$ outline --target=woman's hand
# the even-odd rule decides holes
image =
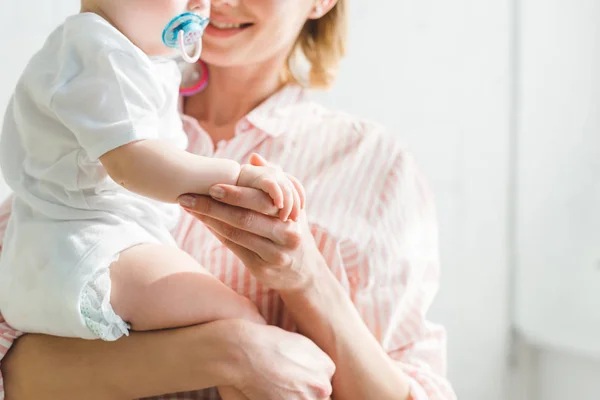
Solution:
[[[319,400],[328,399],[332,392],[331,379],[335,371],[335,366],[332,360],[316,345],[309,339],[299,334],[288,332],[273,326],[258,325],[247,321],[239,321],[239,340],[236,347],[241,351],[237,370],[240,371],[234,385],[238,389],[251,400],[272,400],[279,399],[302,400]]]
[[[310,285],[320,268],[326,267],[310,232],[305,213],[301,213],[297,222],[289,220],[285,222],[273,217],[279,211],[265,193],[254,189],[225,185],[217,185],[210,190],[211,198],[191,195],[181,196],[180,203],[185,209],[205,224],[221,242],[235,253],[258,280],[267,286],[280,292],[292,292],[300,290]],[[267,164],[261,157],[253,157],[250,162],[258,166]]]

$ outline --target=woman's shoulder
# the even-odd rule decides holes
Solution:
[[[335,236],[347,238],[356,243],[366,243],[366,239],[378,221],[378,213],[387,202],[401,197],[418,195],[415,183],[421,179],[412,153],[400,135],[391,131],[383,125],[369,119],[346,112],[327,108],[312,101],[296,105],[301,128],[293,129],[293,136],[284,141],[295,147],[293,152],[283,152],[282,163],[285,169],[298,177],[306,186],[311,202],[320,206],[310,209],[311,220]],[[304,162],[298,163],[292,161],[297,157]],[[399,193],[407,191],[412,193]]]
[[[382,124],[368,118],[345,111],[326,107],[315,101],[305,101],[292,106],[286,111],[296,122],[291,130],[292,138],[295,143],[300,143],[314,151],[314,156],[330,157],[336,154],[341,160],[365,162],[369,161],[389,168],[400,159],[412,159],[409,147],[403,138],[401,132],[394,132]]]

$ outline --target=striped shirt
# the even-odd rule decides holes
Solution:
[[[309,101],[304,90],[297,86],[286,86],[239,121],[233,139],[215,144],[194,118],[182,116],[189,139],[189,151],[198,155],[232,159],[245,164],[252,152],[257,152],[303,182],[307,194],[306,213],[314,239],[331,269],[352,300],[366,324],[389,355],[410,378],[413,400],[451,400],[456,398],[445,376],[446,346],[444,329],[426,320],[426,313],[438,289],[439,271],[436,217],[432,197],[409,152],[380,126],[340,112],[334,112]],[[254,302],[268,323],[294,332],[295,327],[278,294],[257,282],[239,260],[213,236],[203,224],[184,212],[174,234],[180,247],[227,285]],[[0,323],[0,357],[6,353],[19,333]],[[200,392],[173,394],[160,399],[219,399],[215,389]],[[0,240],[4,233],[10,212],[10,199],[0,209]]]

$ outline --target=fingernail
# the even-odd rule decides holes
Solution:
[[[212,197],[216,199],[221,199],[225,197],[225,190],[219,187],[212,187],[209,189],[209,193],[211,196]]]
[[[179,198],[179,204],[183,207],[191,208],[195,206],[196,200],[196,198],[190,195],[184,195]]]

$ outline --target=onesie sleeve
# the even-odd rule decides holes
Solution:
[[[56,116],[74,135],[78,143],[91,160],[95,160],[109,151],[129,143],[141,140],[158,138],[158,112],[161,94],[159,82],[153,71],[152,63],[124,51],[114,50],[108,53],[100,54],[88,61],[80,73],[54,91],[51,98],[50,109]]]

